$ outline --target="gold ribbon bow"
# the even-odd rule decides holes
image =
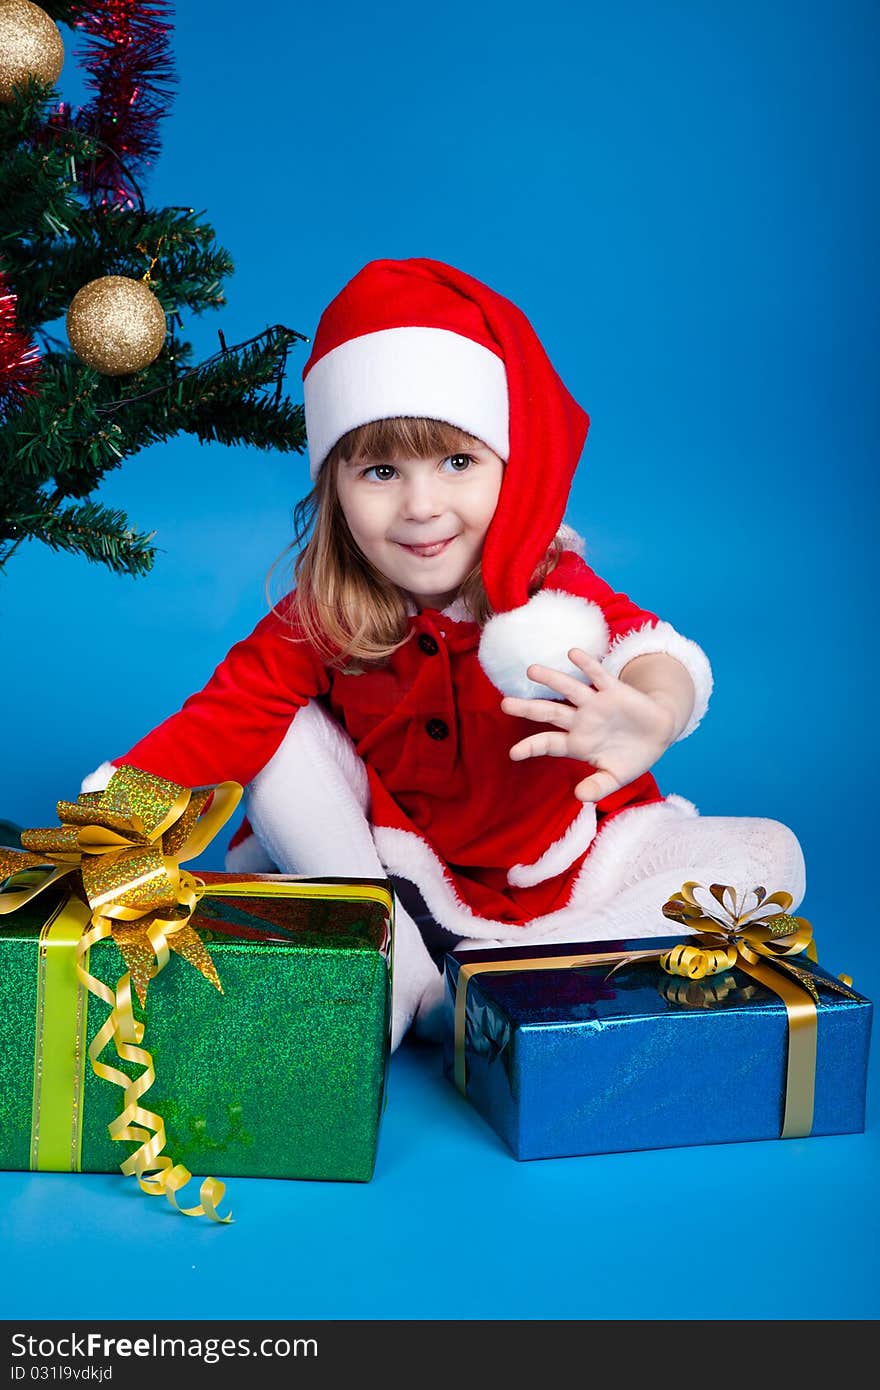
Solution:
[[[172,950],[185,959],[222,992],[214,962],[189,921],[205,885],[179,865],[201,853],[236,808],[243,790],[235,781],[194,790],[130,767],[117,768],[104,792],[80,794],[76,802],[60,801],[56,805],[61,827],[23,831],[21,852],[0,847],[0,915],[12,913],[50,886],[68,878],[70,894],[85,903],[82,932],[76,944],[76,970],[81,983],[109,1006],[110,1014],[87,1051],[95,1074],[123,1088],[123,1109],[108,1128],[113,1139],[140,1141],[140,1147],[119,1165],[126,1175],[134,1173],[145,1193],[164,1196],[183,1214],[229,1222],[216,1211],[226,1186],[211,1177],[202,1180],[199,1206],[180,1207],[175,1196],[193,1175],[162,1152],[167,1141],[163,1119],[140,1103],[156,1078],[151,1055],[141,1045],[145,1025],[134,1018],[131,991],[132,982],[143,1007],[149,982],[166,966]],[[87,965],[90,946],[110,936],[122,952],[126,968],[114,990],[89,973]],[[119,1057],[144,1068],[134,1079],[98,1059],[111,1040]]]
[[[701,905],[695,891],[707,892],[699,882],[689,881],[661,909],[664,917],[701,930],[695,939],[680,944],[660,957],[660,965],[667,973],[697,980],[734,966],[755,965],[764,957],[791,974],[818,1000],[813,975],[786,958],[804,953],[814,961],[818,960],[811,925],[806,919],[788,914],[794,898],[783,890],[768,895],[762,886],[738,896],[732,885],[710,884],[708,892],[716,906]],[[752,897],[755,904],[746,907]]]
[[[788,1049],[784,1114],[781,1138],[807,1136],[812,1129],[815,1089],[818,990],[815,975],[791,958],[800,955],[817,962],[817,953],[811,924],[804,918],[789,914],[793,896],[782,889],[769,895],[761,885],[739,895],[731,885],[711,884],[709,888],[690,880],[661,909],[665,917],[699,930],[696,936],[659,955],[659,966],[669,974],[689,980],[701,980],[735,966],[780,997],[785,1006],[788,1020]],[[822,986],[855,998],[847,977],[841,977],[843,982],[822,976]],[[701,903],[696,894],[708,892],[710,901]]]

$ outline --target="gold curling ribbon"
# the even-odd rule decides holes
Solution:
[[[815,1083],[818,991],[814,975],[790,958],[804,953],[812,962],[818,960],[810,922],[789,914],[793,896],[782,890],[769,894],[761,886],[739,896],[731,885],[711,884],[708,891],[715,906],[701,904],[696,897],[697,890],[706,891],[701,884],[690,880],[661,909],[665,917],[701,930],[692,938],[669,949],[567,955],[461,963],[456,988],[454,1031],[454,1079],[459,1092],[466,1094],[466,1004],[469,981],[477,973],[612,965],[606,979],[626,964],[642,961],[656,961],[667,974],[697,981],[736,966],[776,994],[785,1004],[788,1027],[788,1047],[784,1113],[781,1138],[804,1137],[812,1130]],[[822,986],[855,998],[848,975],[835,980],[822,978]]]
[[[109,1007],[108,1017],[87,1049],[94,1073],[123,1089],[123,1109],[109,1127],[111,1138],[138,1142],[141,1146],[119,1165],[125,1175],[135,1174],[144,1193],[164,1196],[180,1213],[226,1224],[233,1219],[217,1212],[226,1185],[211,1177],[201,1181],[199,1205],[181,1207],[176,1196],[193,1175],[162,1152],[166,1143],[164,1120],[141,1103],[156,1078],[151,1053],[141,1046],[145,1025],[134,1018],[131,986],[145,1006],[148,983],[166,966],[172,951],[184,958],[222,992],[214,963],[190,920],[205,883],[180,867],[180,861],[198,856],[237,807],[242,791],[240,784],[228,781],[196,791],[125,765],[115,771],[104,792],[80,794],[76,802],[58,801],[60,827],[22,831],[23,852],[0,847],[0,915],[10,914],[51,885],[69,877],[69,891],[88,905],[89,918],[76,946],[76,971],[82,984]],[[90,973],[87,967],[91,946],[110,936],[120,949],[127,968],[113,990]],[[111,1041],[119,1057],[143,1068],[134,1079],[98,1058]]]

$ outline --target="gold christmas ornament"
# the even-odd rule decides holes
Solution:
[[[142,281],[120,276],[105,276],[88,283],[76,293],[67,311],[66,328],[72,349],[84,363],[104,375],[123,376],[139,371],[155,360],[166,340],[166,320],[164,311],[150,288]]]
[[[28,75],[53,85],[60,74],[64,60],[64,44],[58,27],[45,11],[29,0],[0,0],[0,102],[7,104],[13,100],[14,88],[26,85]]]

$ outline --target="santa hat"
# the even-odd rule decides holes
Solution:
[[[479,657],[492,682],[508,694],[532,693],[535,688],[525,675],[526,667],[535,660],[581,675],[566,657],[572,645],[601,656],[607,648],[607,630],[600,611],[586,601],[546,591],[529,600],[528,583],[561,525],[574,473],[589,429],[589,417],[563,385],[525,314],[507,299],[472,276],[436,260],[415,259],[370,261],[347,283],[322,314],[303,373],[305,418],[312,478],[316,477],[330,450],[346,432],[376,420],[406,416],[432,418],[449,423],[482,440],[505,461],[504,481],[482,553],[482,580],[495,616],[485,625]],[[566,611],[549,612],[558,598]],[[560,635],[548,644],[548,625]]]

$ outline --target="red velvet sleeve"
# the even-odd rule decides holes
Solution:
[[[247,784],[276,752],[297,710],[312,697],[329,690],[329,676],[323,663],[308,642],[290,640],[296,635],[289,622],[272,612],[259,622],[252,633],[232,648],[202,690],[190,696],[179,711],[165,720],[113,762],[128,764],[193,788],[228,779]]]

